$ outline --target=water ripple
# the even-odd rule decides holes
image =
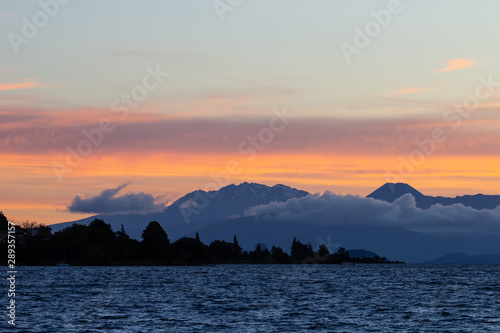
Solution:
[[[348,332],[472,332],[500,332],[500,300],[500,265],[358,265],[354,267],[299,265],[282,266],[276,265],[225,265],[204,267],[20,267],[16,288],[16,320],[18,331],[29,332]]]

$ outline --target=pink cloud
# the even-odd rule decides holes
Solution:
[[[111,155],[116,154],[182,153],[195,154],[237,154],[239,145],[250,137],[257,137],[262,130],[269,127],[270,117],[204,118],[178,118],[149,114],[136,119],[131,118],[124,122],[116,115],[106,110],[92,112],[93,121],[90,117],[83,121],[79,116],[82,112],[0,112],[0,150],[11,153],[24,154],[65,153],[67,146],[73,147],[86,138],[82,131],[90,132],[99,127],[99,121],[107,117],[115,123],[116,129],[111,133],[104,135],[102,142],[96,150],[97,154]],[[312,152],[334,154],[359,154],[375,156],[382,155],[405,154],[416,149],[416,140],[422,141],[429,138],[434,128],[448,128],[449,139],[443,145],[436,145],[436,154],[453,155],[496,155],[500,147],[500,134],[489,124],[500,119],[490,114],[487,121],[464,121],[460,129],[451,131],[446,122],[439,119],[369,119],[295,118],[262,149],[263,154]]]

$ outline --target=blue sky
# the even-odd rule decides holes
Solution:
[[[244,1],[231,12],[226,12],[222,22],[210,1],[91,1],[79,2],[71,1],[27,44],[20,46],[19,55],[12,52],[7,38],[2,38],[4,81],[15,81],[32,78],[47,87],[39,91],[47,107],[106,107],[115,96],[141,78],[145,63],[161,63],[172,76],[169,83],[156,92],[156,109],[162,112],[181,112],[186,103],[198,101],[223,92],[228,96],[253,95],[267,101],[254,101],[246,112],[257,113],[265,107],[284,102],[296,104],[309,114],[336,116],[396,115],[386,109],[405,107],[405,112],[433,112],[424,102],[449,105],[475,87],[477,75],[499,70],[498,59],[500,48],[493,40],[499,26],[496,15],[500,6],[496,1],[471,2],[467,1],[401,1],[401,9],[361,53],[353,56],[353,63],[347,64],[338,44],[342,42],[352,43],[355,25],[361,28],[374,19],[369,12],[387,9],[389,1],[320,1],[312,5],[304,1]],[[23,16],[29,18],[41,8],[37,3],[3,1],[2,34],[21,31]],[[447,65],[445,61],[456,58],[475,59],[476,67],[456,73],[437,74],[433,72]],[[399,99],[384,94],[400,91],[409,87],[416,87],[426,91]],[[383,110],[373,104],[383,104]]]

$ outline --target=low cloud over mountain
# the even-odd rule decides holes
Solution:
[[[74,213],[112,214],[121,213],[143,213],[159,211],[163,210],[165,207],[165,203],[156,203],[155,199],[152,195],[141,192],[137,193],[130,192],[120,196],[116,194],[129,185],[129,183],[124,183],[116,188],[103,190],[99,195],[82,198],[78,195],[73,199],[72,203],[67,206],[67,211]]]
[[[323,225],[363,225],[400,227],[408,230],[424,232],[445,232],[483,235],[500,234],[500,206],[492,210],[478,210],[459,204],[455,204],[447,206],[435,205],[427,209],[421,209],[416,206],[415,198],[410,194],[406,194],[391,203],[375,199],[349,195],[337,195],[326,191],[323,195],[316,194],[300,198],[291,199],[285,202],[278,202],[254,207],[244,212],[246,216],[260,215],[282,221],[306,221]]]

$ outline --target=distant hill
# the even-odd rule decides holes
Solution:
[[[351,249],[353,250],[348,250],[350,257],[355,258],[362,258],[364,257],[369,258],[373,258],[377,256],[379,256],[375,253],[367,250],[361,249]]]
[[[430,263],[443,264],[447,263],[468,264],[500,264],[500,255],[489,254],[483,255],[476,255],[470,256],[463,253],[451,253],[433,260],[424,262],[425,263]]]
[[[485,195],[481,194],[458,196],[454,198],[438,196],[437,197],[427,196],[418,191],[409,185],[404,183],[387,183],[367,196],[367,197],[385,201],[391,203],[405,194],[410,193],[415,197],[417,207],[423,209],[427,209],[436,204],[440,204],[446,206],[456,204],[460,204],[480,210],[483,209],[494,209],[500,205],[500,195]]]

